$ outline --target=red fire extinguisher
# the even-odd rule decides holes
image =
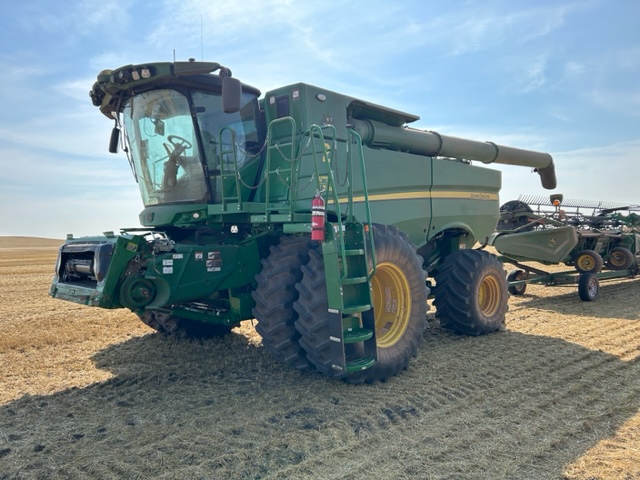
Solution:
[[[311,239],[317,241],[325,241],[325,202],[321,192],[317,192],[312,201],[312,216]]]

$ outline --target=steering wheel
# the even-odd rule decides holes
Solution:
[[[191,142],[190,142],[184,138],[177,135],[168,135],[167,139],[176,149],[179,145],[180,146],[184,147],[185,150],[191,148],[192,146]]]
[[[170,146],[165,143],[163,145],[168,155],[170,155],[175,152],[178,152],[178,155],[180,155],[186,150],[192,147],[192,144],[186,139],[177,135],[167,135],[167,141],[173,146],[173,150],[170,150]]]

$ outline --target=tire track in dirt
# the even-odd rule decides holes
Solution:
[[[527,434],[544,438],[547,431],[555,431],[553,439],[534,449],[523,449],[517,457],[532,465],[521,478],[533,478],[534,470],[540,467],[538,460],[548,458],[551,449],[566,449],[567,443],[573,443],[578,435],[592,428],[583,421],[567,422],[566,428],[558,430],[557,426],[559,419],[554,407],[566,404],[576,408],[584,408],[595,405],[630,405],[627,413],[631,413],[638,405],[637,397],[638,389],[624,390],[621,398],[608,398],[603,402],[602,392],[598,387],[604,379],[608,378],[619,369],[628,368],[612,358],[603,358],[597,353],[588,352],[568,358],[564,365],[549,361],[540,365],[540,371],[553,364],[558,373],[544,386],[551,395],[540,396],[539,384],[529,388],[532,397],[535,401],[527,404],[526,408],[522,408],[522,390],[515,396],[501,398],[494,408],[489,408],[484,401],[485,408],[484,415],[478,415],[479,420],[477,424],[470,424],[468,419],[447,423],[448,429],[457,432],[471,430],[475,432],[473,437],[460,436],[461,440],[454,442],[454,446],[431,449],[432,454],[443,456],[451,456],[467,445],[474,445],[477,450],[485,448],[489,451],[497,432],[488,426],[490,418],[504,416],[507,411],[519,412],[518,419],[511,419],[511,424],[516,426],[525,424],[529,427],[534,426],[533,430],[527,428]],[[455,419],[460,409],[469,409],[466,405],[452,403],[452,398],[446,388],[434,393],[446,396],[447,401],[429,403],[428,407],[418,398],[414,398],[404,410],[412,411],[414,417],[444,416]],[[464,384],[466,392],[485,391],[495,386],[495,380],[500,380],[500,375],[496,375],[493,380],[479,383],[480,389],[468,383]],[[513,384],[513,378],[511,383],[502,384],[501,394],[517,389]],[[385,427],[383,422],[368,424],[370,430]],[[575,388],[575,377],[580,378],[580,388]],[[571,400],[577,397],[582,400],[575,406]],[[390,417],[391,430],[397,422]],[[469,399],[473,405],[479,398]],[[393,430],[389,431],[390,436],[394,436]],[[600,412],[595,412],[596,420]],[[514,445],[521,443],[516,439]],[[407,427],[401,424],[400,429]],[[610,414],[604,411],[605,416]]]
[[[505,420],[505,412],[514,411],[519,415],[519,424],[527,427],[525,433],[517,427],[509,435],[516,445],[524,440],[524,448],[514,448],[520,461],[527,451],[531,461],[547,456],[551,445],[543,442],[544,447],[532,448],[530,437],[544,438],[544,432],[552,430],[556,447],[575,436],[575,427],[557,430],[558,417],[549,408],[549,399],[536,389],[538,385],[557,393],[555,402],[561,404],[575,394],[590,404],[593,395],[571,388],[566,378],[590,372],[584,379],[587,383],[586,392],[615,369],[615,359],[602,359],[600,354],[578,350],[555,366],[558,373],[548,382],[541,382],[521,388],[514,374],[528,370],[516,362],[506,371],[485,364],[462,382],[466,371],[450,366],[451,380],[441,373],[439,381],[433,374],[422,375],[413,368],[403,376],[380,386],[351,387],[326,381],[317,375],[281,370],[265,358],[256,374],[247,376],[227,362],[216,372],[191,371],[179,362],[167,371],[148,374],[148,364],[133,377],[124,374],[111,381],[68,395],[71,406],[92,398],[93,406],[115,403],[115,409],[132,410],[133,415],[126,416],[125,424],[147,426],[156,432],[146,439],[135,436],[124,442],[124,447],[134,445],[141,458],[157,455],[171,456],[170,447],[183,441],[186,428],[199,445],[189,445],[197,471],[239,473],[235,464],[249,465],[246,476],[256,478],[310,472],[323,463],[360,452],[365,457],[362,442],[381,446],[381,452],[372,454],[383,464],[395,459],[385,457],[383,446],[386,439],[412,437],[411,444],[418,448],[421,441],[429,451],[429,459],[454,465],[456,459],[465,459],[464,452],[472,444],[477,451],[490,450],[498,435],[504,436],[499,427]],[[175,418],[167,420],[167,409],[154,416],[152,407],[167,402],[175,405],[177,398],[191,398],[199,383],[210,393],[231,388],[236,395],[248,399],[248,404],[181,402],[190,415],[176,413]],[[475,345],[465,351],[465,361],[469,363],[500,358],[493,345],[497,340],[474,339],[487,345]],[[239,418],[234,425],[216,429],[216,419],[235,415]],[[225,452],[206,457],[206,442],[225,446]],[[420,392],[402,393],[417,380],[427,381]],[[261,452],[261,461],[252,463],[244,456],[246,451]],[[523,410],[522,393],[533,395],[534,401]],[[260,351],[248,351],[235,361],[241,364]],[[444,344],[449,353],[435,352],[441,358],[455,353],[447,343],[461,343],[455,340]],[[136,398],[149,410],[144,414],[134,409]],[[162,395],[154,401],[139,394],[144,391]],[[84,470],[73,471],[66,469],[67,476],[81,478]],[[554,364],[551,359],[538,363],[542,370]],[[309,455],[315,444],[323,446],[320,454]],[[60,433],[54,443],[63,443],[69,433]],[[284,439],[291,434],[298,440],[295,447]],[[293,396],[293,401],[279,403],[282,394]],[[273,392],[272,383],[284,386],[284,391]],[[150,467],[155,477],[164,473],[157,467]],[[146,473],[141,470],[127,470],[126,475]],[[480,471],[495,472],[488,466],[479,465]],[[155,349],[164,343],[154,337]],[[475,412],[474,421],[467,418],[470,410]],[[440,438],[449,438],[450,444],[441,443]],[[505,396],[510,391],[518,392],[514,397]],[[303,442],[298,439],[300,432],[305,433]],[[347,473],[356,474],[347,464]],[[533,378],[520,378],[526,384]],[[356,461],[351,468],[361,468]],[[300,389],[306,389],[306,400]],[[542,359],[547,350],[541,349]]]

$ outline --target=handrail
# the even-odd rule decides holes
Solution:
[[[349,177],[351,177],[353,157],[353,149],[349,146],[355,142],[362,175],[362,184],[364,196],[364,205],[367,229],[365,227],[366,246],[368,246],[371,257],[372,267],[369,273],[369,281],[376,272],[376,266],[375,247],[373,237],[373,230],[368,193],[367,178],[361,137],[354,129],[349,129],[349,136],[347,140],[347,160],[349,167]],[[353,182],[349,182],[348,193],[349,216],[353,216]]]
[[[222,207],[226,212],[226,200],[236,198],[238,205],[238,209],[242,210],[242,193],[240,187],[238,163],[237,164],[236,141],[236,134],[235,130],[228,126],[224,126],[219,130],[218,137],[218,143],[220,146],[220,171],[221,183],[220,188],[222,189],[221,198]],[[235,182],[236,196],[226,197],[225,192],[224,177],[234,176]],[[231,155],[233,162],[233,173],[225,173],[224,166],[224,155]],[[230,131],[231,137],[230,146],[226,151],[223,146],[223,135],[226,130]]]
[[[269,176],[274,172],[279,175],[279,171],[272,172],[271,167],[271,156],[273,150],[277,151],[284,160],[291,163],[289,183],[288,187],[290,192],[296,192],[295,186],[297,183],[297,170],[293,171],[295,166],[297,169],[295,153],[296,146],[295,141],[296,123],[292,117],[288,116],[271,121],[268,126],[267,136],[268,140],[265,167],[265,217],[269,218],[269,206],[271,198],[271,183]],[[275,136],[273,130],[275,126],[289,122],[291,135],[290,141],[281,144],[277,142],[272,145],[271,143]],[[281,150],[281,146],[290,146],[291,152],[290,151],[291,158],[287,158]],[[295,203],[290,197],[289,206],[289,214],[292,218]]]
[[[361,136],[354,130],[349,129],[346,144],[346,156],[345,160],[346,174],[345,182],[347,186],[346,211],[343,215],[334,172],[337,168],[338,149],[336,145],[336,126],[313,124],[301,134],[302,138],[307,137],[307,141],[298,143],[296,150],[296,121],[291,117],[283,117],[270,122],[268,129],[267,157],[265,164],[265,216],[269,215],[271,196],[271,182],[268,177],[274,174],[280,175],[280,170],[272,171],[273,151],[277,151],[281,158],[291,164],[289,182],[286,186],[289,190],[289,214],[292,219],[299,191],[307,188],[308,184],[300,188],[301,160],[306,154],[313,158],[313,175],[309,182],[315,177],[316,192],[322,195],[328,210],[330,204],[336,215],[338,231],[338,246],[343,267],[340,282],[349,277],[345,238],[345,223],[358,221],[354,215],[353,188],[353,162],[358,160],[361,171],[364,196],[365,224],[364,230],[365,250],[371,257],[371,270],[367,273],[370,280],[376,269],[375,250],[363,149]],[[290,138],[272,144],[274,137],[273,130],[276,126],[289,123]],[[326,137],[333,139],[333,147],[327,148]],[[291,147],[288,156],[282,151],[282,147]]]
[[[333,167],[335,162],[335,148],[331,149],[329,157],[327,157],[327,151],[325,144],[324,130],[330,130],[335,140],[335,127],[331,125],[325,126],[321,126],[314,124],[309,127],[308,134],[314,140],[313,145],[312,154],[314,161],[314,167],[317,178],[317,192],[323,196],[326,205],[328,206],[330,199],[334,207],[338,225],[338,234],[339,250],[342,261],[343,269],[340,280],[341,284],[348,275],[348,265],[346,257],[346,248],[343,222],[339,199],[336,187],[335,178],[333,171]],[[315,139],[318,139],[322,147],[322,154],[319,160]],[[349,187],[348,209],[352,202],[351,182],[349,182],[350,188]],[[323,174],[326,173],[327,185],[322,185]],[[325,172],[321,172],[319,165],[321,163],[325,165]]]

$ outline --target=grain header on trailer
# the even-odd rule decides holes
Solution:
[[[599,281],[636,276],[640,262],[640,217],[636,212],[640,211],[640,206],[613,202],[564,199],[562,194],[553,194],[548,199],[538,196],[522,196],[518,199],[509,201],[501,206],[497,230],[489,239],[488,244],[496,248],[502,261],[517,266],[507,276],[509,293],[516,295],[524,295],[528,283],[536,283],[553,286],[577,283],[580,298],[585,301],[592,301],[598,298],[600,290]],[[546,271],[528,262],[545,265],[565,264],[575,269],[568,271]]]

